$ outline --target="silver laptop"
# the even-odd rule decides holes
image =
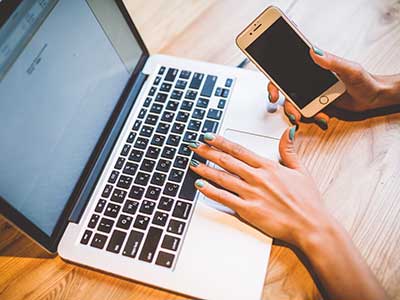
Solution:
[[[65,260],[194,297],[206,299],[260,299],[266,273],[271,243],[271,239],[238,219],[231,210],[197,193],[193,184],[198,177],[187,168],[193,155],[187,145],[190,140],[202,140],[205,132],[214,132],[242,144],[271,159],[277,159],[278,139],[287,125],[279,114],[269,114],[265,108],[267,80],[260,73],[219,65],[168,56],[149,54],[122,1],[107,0],[2,0],[0,5],[0,209],[4,216],[49,252],[58,254]]]

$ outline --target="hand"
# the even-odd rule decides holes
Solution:
[[[323,51],[315,47],[314,50],[310,50],[310,54],[315,63],[319,65],[323,68],[331,71],[337,74],[339,78],[343,81],[347,89],[346,93],[341,96],[331,104],[324,111],[317,114],[313,117],[313,121],[317,123],[323,130],[327,129],[330,117],[335,114],[335,110],[331,108],[336,108],[348,114],[349,112],[353,114],[367,111],[388,106],[389,102],[385,98],[385,91],[389,89],[391,84],[389,80],[390,76],[375,76],[368,73],[361,65],[344,59]],[[299,111],[289,101],[285,101],[284,110],[289,119],[292,124],[299,124],[302,117]],[[268,85],[269,97],[272,102],[276,102],[279,96],[277,88],[271,83]]]
[[[195,184],[196,188],[206,196],[231,208],[242,218],[268,235],[299,246],[306,232],[309,237],[314,232],[323,228],[324,222],[331,219],[322,204],[320,194],[313,180],[298,158],[296,154],[293,142],[296,127],[292,127],[284,132],[280,142],[279,149],[282,162],[284,166],[277,162],[266,159],[220,136],[215,136],[209,133],[205,135],[206,145],[195,141],[189,145],[193,151],[227,171],[218,170],[194,160],[191,161],[191,169],[202,177],[208,179],[210,182],[200,179]],[[213,182],[225,189],[218,188],[211,183]]]

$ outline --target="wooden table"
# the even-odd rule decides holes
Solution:
[[[371,72],[387,74],[400,73],[400,0],[356,0],[314,1],[310,0],[274,1],[262,1],[216,0],[201,1],[175,0],[128,0],[131,13],[151,52],[168,54],[236,66],[243,57],[234,44],[235,35],[254,17],[270,4],[277,4],[289,14],[310,39],[322,48],[360,62]],[[357,122],[331,121],[328,132],[323,132],[312,125],[303,125],[297,140],[298,151],[320,187],[327,207],[349,231],[355,243],[391,298],[400,300],[400,167],[400,114]],[[184,299],[181,296],[65,263],[59,257],[48,258],[44,252],[3,220],[0,220],[0,299]],[[317,290],[307,271],[290,249],[274,245],[270,261],[263,294],[263,299],[309,299],[319,297]]]

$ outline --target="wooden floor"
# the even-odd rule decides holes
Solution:
[[[300,0],[287,1],[193,0],[128,0],[131,13],[151,53],[162,53],[236,66],[243,58],[234,44],[235,35],[254,17],[268,5],[277,4],[288,13],[312,41],[322,48],[361,62],[371,72],[385,74],[400,73],[400,0],[340,0],[330,1]],[[312,125],[302,126],[297,142],[299,153],[320,187],[327,207],[349,231],[355,243],[391,298],[400,300],[400,114],[357,122],[331,121],[328,132],[322,132]],[[0,299],[184,299],[181,296],[65,263],[59,257],[49,258],[28,239],[20,234],[4,220],[0,220]],[[304,299],[319,298],[318,292],[307,271],[292,251],[284,247],[274,246],[272,252],[262,299]],[[281,49],[289,54],[291,50]],[[259,107],[263,107],[262,98]]]

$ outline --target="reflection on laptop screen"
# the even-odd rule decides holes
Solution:
[[[26,0],[22,1],[2,0],[0,6],[0,137],[1,144],[0,159],[0,196],[34,223],[47,234],[51,235],[56,223],[82,172],[124,88],[142,53],[141,49],[132,34],[114,1],[108,0]]]

